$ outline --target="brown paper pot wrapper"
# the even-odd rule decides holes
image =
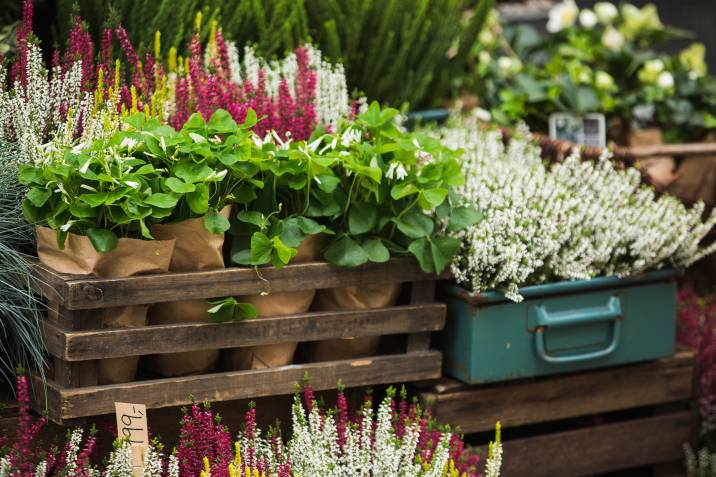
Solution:
[[[157,273],[164,273],[168,272],[175,245],[174,239],[150,241],[124,238],[119,239],[116,248],[108,253],[97,252],[87,237],[68,233],[64,249],[60,249],[57,244],[55,231],[44,227],[37,227],[37,249],[40,262],[61,273],[92,275],[105,278],[115,278]],[[99,318],[103,328],[128,328],[145,326],[147,321],[147,305],[137,305],[136,306],[118,307],[102,309]],[[135,378],[139,356],[99,360],[99,384],[116,384],[131,381]]]
[[[155,225],[150,229],[155,238],[172,238],[176,240],[176,244],[170,267],[171,272],[188,272],[220,269],[224,268],[223,254],[224,234],[213,234],[205,229],[202,217],[179,222]],[[219,350],[203,350],[187,352],[153,355],[147,361],[149,368],[161,375],[166,377],[181,376],[204,373],[213,370],[216,366],[219,355]],[[149,310],[149,325],[205,322],[209,321],[208,309],[212,307],[204,299],[155,304]],[[231,208],[227,206],[219,213],[228,219]]]
[[[263,369],[287,365],[292,363],[298,342],[290,342],[241,348],[229,349],[224,352],[222,360],[224,369],[232,370]],[[257,308],[259,317],[282,316],[307,312],[310,308],[316,293],[316,290],[303,290],[292,292],[270,293],[266,295],[254,295],[239,297],[238,301],[252,304]],[[306,238],[298,248],[298,252],[291,263],[309,262],[315,260],[319,257],[325,238],[321,235],[314,235]]]
[[[321,290],[317,291],[312,310],[319,311],[355,310],[362,309],[387,307],[394,305],[397,300],[401,284],[376,284]],[[374,355],[377,351],[380,341],[380,336],[370,336],[313,342],[306,345],[306,357],[311,362],[348,359],[352,359],[357,357]]]

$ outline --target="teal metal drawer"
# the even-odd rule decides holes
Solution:
[[[604,367],[659,358],[673,354],[675,345],[676,287],[672,271],[660,271],[623,279],[607,277],[526,287],[520,291],[525,300],[515,304],[496,292],[474,294],[448,283],[441,285],[441,296],[448,306],[446,327],[440,338],[445,374],[470,384],[485,383]]]

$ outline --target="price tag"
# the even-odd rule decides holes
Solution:
[[[149,448],[148,429],[146,411],[146,406],[142,404],[136,404],[115,402],[118,438],[128,438],[131,447],[133,474],[141,476],[143,467],[144,457]]]

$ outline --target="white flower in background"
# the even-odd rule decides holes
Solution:
[[[549,32],[554,33],[561,31],[574,25],[580,12],[574,0],[565,0],[551,8],[549,12],[549,19],[546,27]]]
[[[671,90],[674,86],[674,77],[669,71],[665,71],[658,75],[657,81],[657,85],[661,88],[667,90]]]
[[[611,50],[616,51],[622,48],[624,44],[625,40],[624,35],[611,25],[607,27],[602,36],[602,42],[605,47]]]
[[[613,77],[608,73],[604,71],[597,71],[595,75],[595,85],[599,90],[608,91],[612,90],[616,86]]]
[[[596,14],[592,10],[588,9],[585,9],[580,12],[579,17],[579,21],[582,27],[587,29],[591,29],[598,23],[598,19]]]
[[[484,28],[480,33],[478,38],[481,46],[485,46],[490,47],[495,43],[495,36],[492,31],[488,28]]]
[[[484,122],[490,122],[492,118],[491,114],[488,110],[478,107],[472,111],[472,115],[478,120]]]
[[[479,63],[482,65],[487,65],[492,61],[492,57],[488,51],[483,50],[479,52],[478,57]]]
[[[661,74],[661,73],[665,71],[665,66],[664,62],[660,59],[654,59],[645,62],[644,66],[640,69],[638,73],[638,77],[643,83],[656,84]]]
[[[605,25],[610,24],[616,19],[618,15],[618,11],[615,5],[609,2],[597,2],[594,6],[594,11],[598,19],[601,23]]]
[[[509,76],[514,75],[520,72],[522,68],[522,64],[520,60],[516,58],[509,56],[501,56],[497,61],[498,67],[501,73],[505,76]]]

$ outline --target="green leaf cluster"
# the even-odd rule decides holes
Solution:
[[[665,54],[660,50],[666,39],[685,35],[662,24],[653,4],[640,9],[624,2],[616,11],[614,19],[599,22],[589,27],[576,23],[553,33],[540,33],[531,25],[501,26],[496,15],[489,16],[485,30],[471,50],[472,81],[464,81],[480,99],[481,106],[490,111],[494,122],[505,125],[525,120],[533,130],[547,132],[549,115],[556,112],[605,114],[614,140],[623,144],[632,123],[642,127],[660,127],[668,143],[700,140],[716,126],[716,119],[712,113],[716,107],[716,78],[707,74],[703,44],[693,44],[678,54]]]
[[[265,186],[256,202],[248,206],[256,210],[238,212],[234,239],[234,260],[239,264],[283,263],[292,251],[282,249],[280,244],[295,248],[307,234],[325,233],[328,238],[323,257],[334,265],[351,267],[370,262],[386,262],[391,256],[414,255],[424,271],[439,273],[448,265],[457,250],[459,242],[447,233],[465,229],[480,219],[480,213],[466,206],[454,189],[464,181],[458,160],[460,152],[449,149],[427,134],[406,132],[395,125],[396,109],[382,108],[375,102],[353,122],[346,121],[333,133],[317,132],[309,141],[284,144],[268,143],[263,145],[269,176],[264,178]],[[246,233],[246,224],[253,228],[250,235]]]
[[[67,145],[48,155],[43,163],[20,166],[19,181],[28,187],[22,206],[25,217],[30,223],[46,225],[58,232],[58,241],[61,246],[69,232],[88,236],[97,251],[108,252],[114,248],[119,237],[152,239],[150,228],[151,224],[176,221],[203,216],[206,229],[214,233],[222,233],[229,229],[229,222],[217,212],[263,185],[255,177],[259,170],[258,160],[252,153],[256,148],[250,129],[256,122],[256,114],[249,113],[244,124],[238,125],[226,111],[219,110],[206,123],[200,114],[194,114],[179,132],[155,119],[148,119],[141,113],[126,118],[127,130],[118,131],[106,139],[99,139],[90,144]]]
[[[409,133],[396,126],[397,109],[380,108],[376,101],[354,121],[344,121],[334,133],[318,131],[307,141],[284,140],[276,135],[259,138],[251,129],[259,120],[251,110],[243,124],[237,124],[228,112],[219,110],[207,121],[195,113],[179,132],[141,113],[126,118],[126,129],[89,144],[59,147],[40,164],[23,166],[19,173],[20,181],[28,187],[22,207],[28,221],[46,225],[57,231],[60,244],[70,232],[88,236],[98,252],[112,251],[119,236],[152,239],[151,224],[203,217],[206,229],[216,234],[230,231],[232,262],[247,266],[272,265],[279,268],[291,262],[306,235],[325,234],[328,238],[323,257],[338,266],[356,266],[369,262],[384,262],[394,255],[415,255],[424,271],[440,273],[455,255],[459,242],[448,234],[464,229],[481,218],[475,210],[464,206],[455,189],[464,182],[458,160],[460,152],[445,147],[436,139],[424,133]],[[234,206],[230,222],[218,213],[226,205]]]

